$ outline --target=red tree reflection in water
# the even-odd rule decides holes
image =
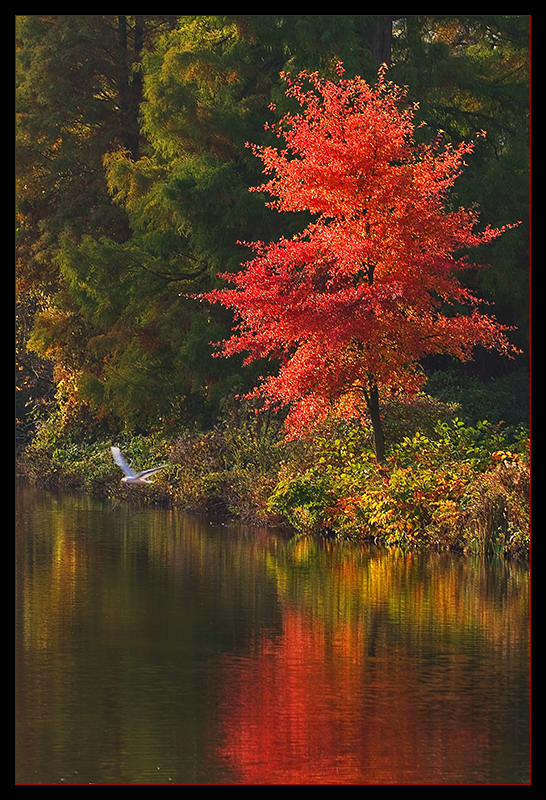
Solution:
[[[340,626],[336,633],[327,637],[323,623],[285,609],[282,635],[260,643],[254,658],[228,661],[219,714],[225,744],[217,755],[237,771],[241,784],[363,784],[444,783],[447,775],[459,775],[463,783],[480,773],[482,758],[478,739],[488,733],[489,724],[477,723],[471,699],[457,698],[446,725],[446,710],[424,683],[416,680],[415,659],[407,652],[390,644],[388,660],[382,658],[380,648],[370,657],[362,626]],[[447,681],[445,700],[449,699],[449,684],[459,682],[464,664],[454,659],[445,677]]]

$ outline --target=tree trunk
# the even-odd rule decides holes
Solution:
[[[385,440],[379,405],[379,396],[377,384],[373,381],[370,381],[370,386],[369,390],[365,392],[365,397],[372,425],[374,449],[377,462],[380,464],[385,461]]]
[[[139,158],[140,131],[139,118],[139,109],[142,98],[141,75],[139,71],[133,69],[133,61],[140,61],[143,37],[142,25],[139,19],[135,19],[132,27],[133,39],[132,50],[129,44],[129,22],[126,15],[118,15],[117,22],[118,43],[120,52],[120,75],[118,89],[122,128],[122,135],[124,143],[135,161]]]
[[[378,16],[373,19],[373,24],[368,36],[368,42],[373,55],[380,64],[384,63],[390,66],[391,62],[392,22],[394,18],[390,16]]]

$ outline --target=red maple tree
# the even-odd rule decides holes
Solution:
[[[380,410],[381,393],[415,393],[423,384],[422,358],[441,352],[462,360],[469,360],[476,344],[510,354],[513,349],[505,336],[506,328],[479,310],[479,299],[459,281],[460,272],[471,267],[465,251],[501,236],[504,229],[477,229],[478,215],[471,209],[450,207],[449,193],[474,144],[444,145],[439,138],[429,145],[416,143],[415,107],[407,104],[406,91],[386,80],[386,69],[381,69],[375,87],[360,78],[344,79],[341,64],[337,81],[323,80],[316,74],[302,73],[293,79],[286,75],[287,95],[299,102],[301,113],[287,113],[277,124],[269,126],[284,143],[282,149],[249,145],[264,164],[265,182],[251,191],[267,192],[273,199],[267,204],[281,212],[310,212],[311,221],[299,235],[270,243],[247,243],[255,255],[238,273],[223,275],[229,286],[206,295],[206,299],[233,309],[236,321],[232,337],[221,344],[221,354],[247,353],[245,363],[265,357],[279,359],[279,371],[261,382],[255,392],[270,406],[289,406],[286,427],[288,437],[301,436],[310,425],[330,414],[345,418],[368,416],[372,423],[377,460],[383,460],[385,446]]]

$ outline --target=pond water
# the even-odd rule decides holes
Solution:
[[[82,496],[62,496],[22,487],[18,492],[17,536],[16,785],[398,785],[527,784],[530,780],[529,570],[522,564],[478,561],[446,554],[411,554],[299,537],[264,529],[214,525],[177,511],[104,502]]]

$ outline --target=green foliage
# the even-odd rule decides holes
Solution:
[[[475,425],[479,420],[487,419],[496,424],[502,422],[511,427],[522,423],[528,425],[530,421],[530,404],[529,375],[523,364],[508,374],[481,380],[466,371],[466,366],[450,365],[449,369],[430,371],[427,378],[426,391],[438,398],[444,403],[449,404],[458,409],[459,414],[468,424]]]
[[[57,414],[40,423],[32,441],[25,449],[19,463],[19,473],[36,485],[54,488],[89,491],[101,495],[115,496],[121,492],[120,481],[122,474],[112,458],[110,446],[115,443],[121,447],[128,462],[138,469],[167,461],[168,446],[164,440],[153,436],[132,436],[128,438],[118,438],[115,442],[107,439],[86,437],[72,424],[64,424],[61,415]],[[149,487],[148,499],[156,499],[165,493],[159,479],[158,484],[159,491],[154,492],[154,487]],[[140,500],[147,496],[141,493]]]
[[[266,504],[267,498],[275,486],[279,467],[285,454],[281,442],[281,424],[275,415],[260,415],[248,404],[232,402],[225,403],[222,421],[215,429],[204,432],[194,432],[186,431],[177,437],[170,449],[170,460],[176,467],[171,495],[175,503],[209,512],[233,515],[243,518],[255,517],[267,512]]]
[[[328,530],[335,535],[361,539],[371,539],[389,546],[454,548],[484,552],[497,549],[500,535],[504,552],[525,552],[529,542],[528,498],[529,472],[525,454],[526,431],[506,431],[485,421],[469,427],[456,417],[449,421],[438,421],[433,433],[416,432],[404,438],[393,447],[384,467],[376,465],[371,450],[351,447],[351,440],[324,440],[313,443],[318,446],[316,463],[303,471],[288,472],[282,476],[269,500],[270,509],[285,516],[294,527],[300,530]]]
[[[502,433],[501,426],[494,426],[487,421],[479,421],[474,427],[467,425],[458,417],[454,417],[450,422],[437,422],[435,436],[429,437],[419,432],[412,437],[406,437],[393,448],[392,461],[401,467],[423,464],[430,468],[441,467],[455,459],[459,463],[467,463],[476,469],[484,469],[490,461],[492,453],[502,447],[506,441],[506,436]]]
[[[328,468],[309,469],[306,473],[282,480],[276,486],[268,501],[268,508],[274,512],[283,516],[296,530],[321,530],[327,527],[329,518],[329,511],[332,500],[333,488],[333,482]]]

